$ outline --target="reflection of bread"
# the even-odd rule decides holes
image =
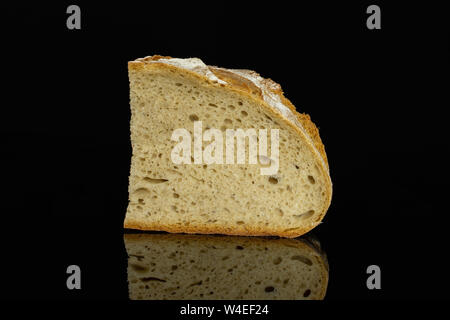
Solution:
[[[325,256],[305,240],[240,237],[210,236],[163,234],[125,234],[125,243],[128,255],[128,278],[130,299],[146,300],[161,299],[302,299],[324,299],[328,280],[328,266]]]
[[[285,98],[279,85],[269,79],[264,79],[253,71],[209,67],[198,59],[176,59],[168,57],[153,56],[129,62],[130,100],[132,114],[130,127],[133,152],[129,183],[129,204],[124,225],[128,228],[193,233],[217,233],[241,235],[276,235],[286,237],[295,237],[305,233],[318,225],[323,218],[331,200],[331,184],[325,151],[316,127],[307,115],[297,113],[294,106]],[[203,132],[208,128],[215,129],[224,140],[225,129],[256,129],[246,140],[258,141],[259,129],[267,129],[267,152],[257,151],[260,156],[258,164],[249,164],[249,141],[245,144],[245,164],[227,164],[207,163],[198,158],[201,163],[181,164],[172,162],[172,152],[179,143],[179,139],[171,140],[175,129],[183,129],[190,133],[189,147],[194,136],[194,124],[201,120]],[[279,158],[271,155],[272,136],[271,128],[279,130]],[[195,154],[203,153],[201,146],[195,144],[186,161],[194,161]],[[264,176],[260,169],[267,169],[277,165],[279,170]],[[204,141],[202,145],[205,149],[214,144]],[[215,136],[211,138],[218,146],[222,146]]]

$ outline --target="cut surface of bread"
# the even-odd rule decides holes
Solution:
[[[297,113],[294,106],[284,97],[279,85],[269,79],[264,79],[252,70],[230,69],[207,66],[198,58],[180,59],[157,56],[152,56],[131,61],[128,65],[130,88],[132,157],[129,184],[129,203],[124,224],[125,228],[191,233],[214,233],[240,235],[272,235],[286,237],[296,237],[309,231],[321,222],[331,202],[332,187],[325,150],[316,127],[307,115]],[[222,150],[225,158],[226,149],[215,136],[207,142],[206,133],[210,129],[223,133],[224,142],[229,131],[253,129],[260,133],[267,129],[267,152],[259,150],[257,163],[250,163],[250,142],[252,138],[261,147],[262,136],[258,134],[245,138],[245,163],[237,161],[238,146],[231,152],[234,162],[207,162],[204,152],[216,143],[216,150]],[[182,129],[194,138],[200,122],[203,140],[199,145],[194,139],[189,143],[191,154],[179,152],[190,161],[181,163],[174,161],[173,154],[181,140],[173,137],[175,130]],[[262,174],[268,168],[278,169],[270,174]],[[275,132],[279,139],[274,143]],[[276,149],[279,155],[270,152]]]
[[[204,299],[229,300],[260,300],[264,299],[305,300],[317,300],[325,297],[328,281],[328,264],[325,254],[305,239],[271,239],[255,237],[236,237],[201,235],[169,234],[125,234],[124,238],[128,257],[128,276],[129,298],[133,300],[200,300]]]

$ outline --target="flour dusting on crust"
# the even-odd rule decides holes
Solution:
[[[281,100],[279,95],[274,92],[281,90],[280,85],[270,80],[265,79],[255,72],[250,70],[240,69],[228,69],[228,71],[232,72],[251,81],[261,90],[264,101],[272,107],[278,110],[280,113],[298,126],[301,127],[300,123],[292,112]]]
[[[155,63],[163,63],[171,65],[192,71],[202,75],[213,81],[217,81],[217,82],[222,84],[226,84],[226,82],[220,79],[212,72],[210,70],[206,64],[204,64],[202,60],[197,58],[188,58],[184,59],[180,58],[171,58],[169,59],[165,58],[164,58],[150,62]]]

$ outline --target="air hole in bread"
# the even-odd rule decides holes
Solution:
[[[239,100],[238,105],[242,106],[244,104],[240,101]]]
[[[180,83],[175,83],[176,86],[182,86],[182,84]]]
[[[215,104],[211,103],[207,104],[212,107],[216,108],[219,107]]]
[[[300,218],[298,219],[304,220],[308,219],[314,215],[315,211],[314,210],[310,210],[302,214],[298,215],[294,215],[295,218]]]
[[[269,183],[273,184],[277,184],[278,183],[278,179],[275,177],[269,177]]]
[[[304,297],[308,297],[311,293],[311,291],[312,290],[309,289],[305,290],[303,295]]]
[[[241,246],[239,245],[235,247],[237,248],[235,249],[239,250],[243,250],[244,248]]]
[[[276,210],[277,213],[280,217],[284,215],[284,213],[282,209],[278,208]]]
[[[234,105],[230,105],[227,107],[231,110],[235,110],[235,106]]]
[[[149,269],[148,267],[139,265],[137,264],[131,264],[132,269],[136,271],[137,272],[144,273],[148,271]]]
[[[265,292],[272,292],[276,289],[272,286],[268,286],[264,288]]]
[[[155,277],[146,277],[139,279],[143,282],[155,281],[162,282],[166,282],[166,280]]]
[[[227,118],[228,119],[224,119],[224,123],[228,124],[232,124],[232,120]]]
[[[139,188],[133,192],[133,194],[139,196],[144,197],[149,195],[150,193],[150,191],[146,188]]]
[[[313,176],[308,176],[308,179],[311,184],[315,184],[315,180]]]
[[[173,194],[174,198],[179,198],[179,194],[175,193]]]
[[[148,177],[144,177],[143,180],[149,183],[153,184],[157,184],[164,183],[168,181],[168,179],[157,179]]]
[[[309,266],[312,266],[313,263],[312,262],[310,259],[302,255],[296,255],[291,257],[291,260],[295,260],[300,261],[304,263]]]
[[[277,265],[281,263],[282,262],[282,258],[281,257],[277,257],[273,262],[276,266]]]
[[[193,114],[189,116],[189,119],[192,121],[198,121],[199,119],[199,117],[197,115]]]
[[[248,114],[246,111],[242,110],[241,113],[241,115],[245,117],[249,115]]]

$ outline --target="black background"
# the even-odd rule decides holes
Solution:
[[[64,3],[49,5],[24,3],[7,7],[2,17],[2,60],[1,151],[2,188],[1,192],[2,256],[1,270],[2,298],[52,299],[127,299],[126,260],[122,226],[128,199],[127,189],[131,149],[129,138],[129,107],[127,61],[153,54],[169,55],[175,57],[200,57],[205,63],[224,67],[253,69],[281,84],[286,95],[301,112],[309,113],[319,128],[328,155],[334,190],[332,204],[322,224],[313,231],[320,241],[330,262],[330,279],[326,299],[376,299],[449,298],[447,229],[449,211],[445,205],[448,189],[447,120],[444,114],[449,105],[448,96],[449,36],[443,8],[426,3],[398,2],[393,3],[336,1],[301,4],[274,2],[210,2],[206,4],[165,2],[127,3],[101,5]],[[82,290],[69,291],[66,287],[66,267],[71,264],[80,265],[82,272]],[[382,290],[366,289],[366,267],[372,264],[380,265],[382,272]],[[382,30],[366,29],[366,7],[371,4],[381,5]],[[66,8],[70,4],[81,6],[81,30],[68,30]]]

